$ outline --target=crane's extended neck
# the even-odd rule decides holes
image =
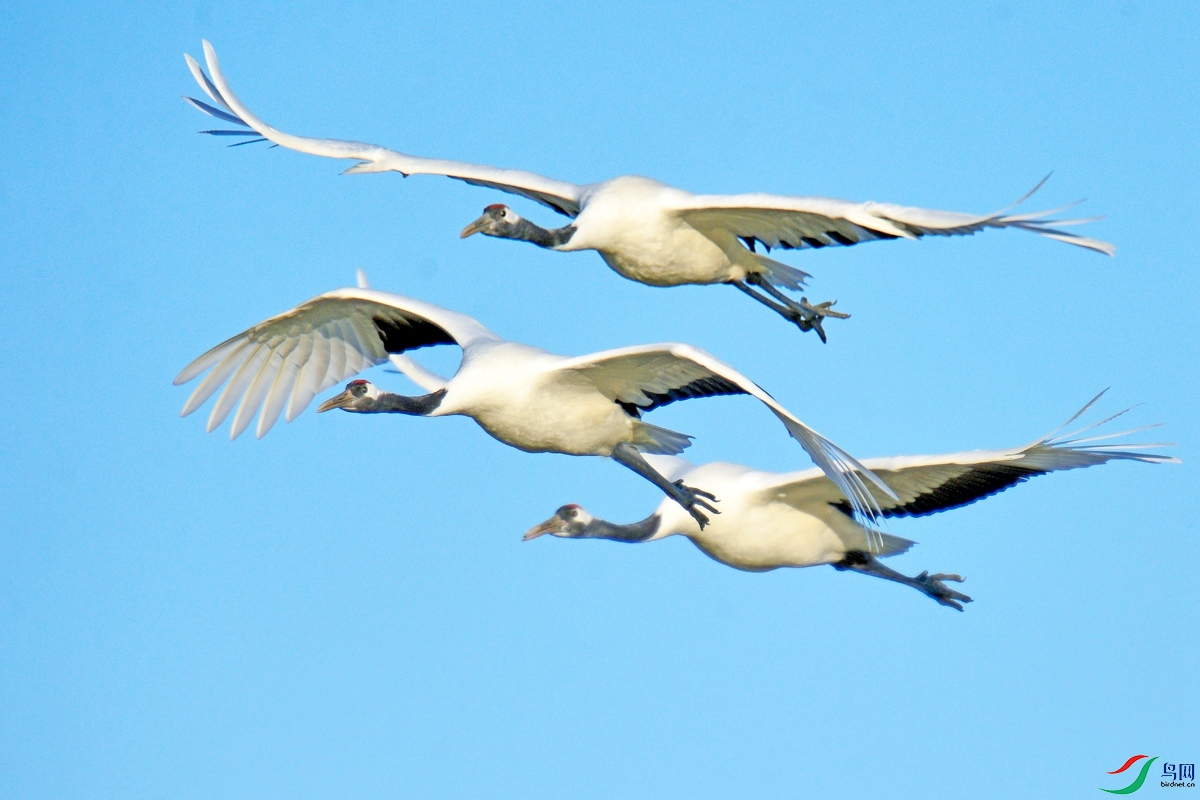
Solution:
[[[409,415],[426,416],[438,408],[446,393],[445,388],[425,395],[417,396],[409,396],[387,392],[382,392],[368,404],[364,404],[357,407],[348,407],[344,410],[362,413],[397,413]]]
[[[661,516],[656,513],[641,521],[630,524],[618,524],[595,518],[585,527],[583,531],[571,538],[599,538],[632,543],[645,541],[653,537],[659,530],[662,520]]]
[[[575,226],[571,224],[555,229],[545,229],[526,219],[522,218],[503,234],[505,238],[512,238],[531,242],[546,249],[554,249],[562,246],[569,242],[576,230]]]

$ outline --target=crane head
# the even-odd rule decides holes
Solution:
[[[338,408],[348,411],[355,412],[367,411],[374,406],[376,400],[380,395],[380,390],[368,381],[360,379],[349,382],[344,391],[321,404],[317,409],[318,413]]]
[[[506,205],[497,203],[486,207],[482,216],[463,229],[459,238],[466,238],[476,233],[503,238],[515,238],[516,226],[522,219],[518,214]]]
[[[522,541],[527,541],[546,534],[550,534],[565,538],[581,537],[595,519],[578,504],[568,504],[559,508],[554,516],[526,532]]]

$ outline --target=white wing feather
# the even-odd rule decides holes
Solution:
[[[762,402],[781,420],[789,432],[802,446],[825,475],[849,498],[856,512],[868,519],[875,519],[880,509],[875,494],[882,493],[891,497],[891,490],[848,453],[803,423],[752,381],[731,367],[698,348],[683,344],[666,343],[622,348],[565,360],[556,366],[557,371],[573,371],[614,400],[642,406],[653,405],[654,399],[647,395],[664,395],[705,379],[720,378]],[[878,490],[873,494],[864,483],[863,477],[877,484]]]
[[[375,320],[382,319],[403,337],[405,330],[413,333],[407,348],[446,343],[446,335],[464,349],[500,338],[470,317],[424,302],[385,292],[359,288],[326,293],[254,326],[193,360],[174,381],[178,386],[211,369],[186,402],[181,415],[187,417],[224,386],[209,417],[208,430],[216,429],[237,407],[230,433],[232,439],[244,432],[261,408],[256,434],[260,439],[274,424],[286,406],[286,421],[296,418],[319,392],[364,370],[387,361],[389,354]]]
[[[347,174],[394,171],[406,176],[416,174],[440,175],[526,197],[571,217],[578,215],[580,198],[584,187],[525,171],[504,169],[455,161],[417,157],[368,143],[296,136],[277,130],[253,114],[235,95],[222,73],[215,51],[206,39],[203,43],[206,61],[211,75],[211,81],[192,57],[185,54],[189,69],[199,85],[211,99],[229,110],[229,114],[190,98],[186,98],[192,105],[206,114],[250,128],[266,139],[280,146],[303,153],[331,158],[354,159],[360,162],[346,170]]]
[[[991,214],[977,215],[872,202],[859,203],[818,197],[795,197],[765,194],[727,195],[693,195],[677,203],[673,208],[682,218],[699,230],[723,228],[746,240],[756,240],[768,246],[797,249],[852,244],[886,238],[918,238],[928,235],[970,235],[987,228],[1017,228],[1112,256],[1116,247],[1106,242],[1073,234],[1059,229],[1099,219],[1055,220],[1048,217],[1064,209],[1016,215],[1006,213],[1012,206]],[[1045,183],[1041,183],[1017,202],[1022,202]]]

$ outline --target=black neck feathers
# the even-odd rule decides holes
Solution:
[[[594,519],[578,538],[599,538],[631,543],[642,542],[648,540],[658,532],[661,522],[661,518],[657,513],[639,522],[625,525],[612,523],[601,519]]]
[[[428,415],[438,408],[446,393],[445,388],[428,394],[416,397],[384,392],[379,395],[371,406],[361,409],[361,413],[397,413],[422,416]]]
[[[543,248],[553,249],[568,243],[575,231],[575,226],[569,224],[561,228],[550,230],[543,228],[523,218],[512,227],[512,238],[529,241]]]

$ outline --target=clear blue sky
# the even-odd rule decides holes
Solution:
[[[780,4],[462,4],[199,3],[9,3],[1,13],[0,128],[0,458],[0,795],[9,798],[483,798],[1093,797],[1130,754],[1200,760],[1196,557],[1198,390],[1196,203],[1200,192],[1198,16],[1194,3]],[[177,418],[188,391],[170,385],[180,367],[216,342],[320,292],[350,283],[362,267],[375,285],[471,313],[503,336],[571,354],[660,339],[693,342],[740,367],[820,431],[860,457],[1019,445],[1051,429],[1107,385],[1106,410],[1144,401],[1133,422],[1164,422],[1184,466],[1115,465],[1041,478],[964,510],[889,527],[921,544],[891,566],[963,573],[975,602],[960,615],[900,586],[824,568],[746,575],[713,563],[681,538],[646,546],[544,539],[522,545],[520,533],[569,501],[616,521],[642,518],[659,500],[653,488],[609,461],[521,453],[494,442],[468,421],[307,414],[260,440],[203,434],[203,418]],[[1086,231],[1120,246],[1113,260],[1018,232],[785,255],[815,277],[809,296],[852,312],[821,347],[726,287],[655,290],[619,279],[594,253],[561,255],[457,232],[500,194],[437,178],[337,177],[341,164],[260,146],[225,149],[179,96],[196,91],[181,56],[211,38],[240,97],[289,132],[371,140],[410,152],[530,169],[581,183],[637,172],[695,191],[813,194],[983,212],[1006,205],[1054,169],[1030,210],[1088,197],[1083,212],[1108,215]],[[672,405],[654,422],[698,435],[689,457],[788,470],[810,463],[754,400],[733,398]],[[555,220],[547,210],[511,201],[538,222]]]

